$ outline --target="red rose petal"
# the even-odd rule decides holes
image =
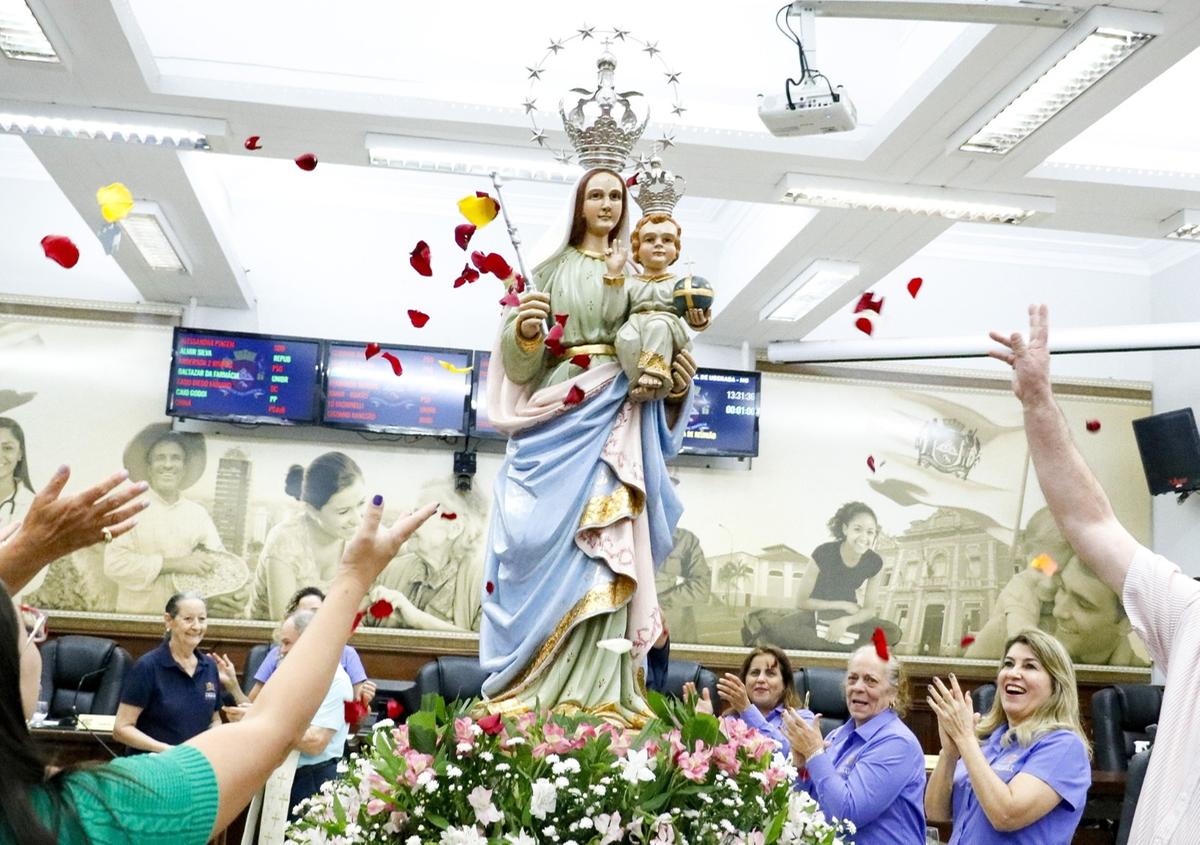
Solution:
[[[430,262],[431,258],[431,254],[429,246],[425,241],[419,240],[410,254],[410,265],[421,275],[427,277],[432,276],[432,271]]]
[[[517,297],[515,293],[509,292],[499,301],[499,304],[506,307],[514,307],[519,306],[520,302],[519,298]]]
[[[855,322],[855,327],[860,331],[870,336],[873,332],[873,325],[870,319],[866,317],[860,317]]]
[[[453,286],[457,288],[469,283],[473,283],[480,278],[480,273],[468,264],[465,264],[463,269],[460,274],[456,279]]]
[[[318,159],[316,155],[311,153],[306,153],[298,156],[294,160],[296,165],[301,169],[307,171],[313,171],[316,167],[318,163]]]
[[[508,262],[498,253],[490,253],[483,258],[482,264],[475,265],[483,272],[492,274],[502,281],[507,280],[512,274],[512,269]]]
[[[417,310],[409,309],[407,312],[409,318],[412,324],[415,328],[422,328],[429,322],[429,315]]]
[[[888,645],[884,631],[877,626],[872,633],[872,640],[877,654],[882,661],[888,661],[889,657]]]
[[[486,267],[484,266],[487,259],[487,255],[481,251],[472,251],[470,257],[471,263],[481,272],[486,272]]]
[[[489,714],[478,719],[477,724],[486,735],[499,735],[503,729],[503,718],[498,714]]]
[[[589,369],[591,361],[590,355],[584,354],[574,355],[569,362],[583,369]]]
[[[564,401],[564,405],[569,406],[576,405],[583,401],[585,394],[583,390],[577,385],[573,385],[570,389]]]
[[[971,635],[966,635],[961,639],[960,643],[960,647],[965,649],[974,643],[976,638]]]
[[[911,297],[915,299],[919,291],[923,284],[923,279],[920,277],[913,277],[907,284],[907,289]]]
[[[633,188],[637,183],[639,174],[635,173],[630,176],[626,178],[625,183],[628,188]]]
[[[477,229],[476,225],[469,223],[464,223],[455,227],[454,233],[455,241],[459,248],[465,250]]]
[[[869,455],[866,460],[867,465],[870,470],[873,474],[876,470],[875,458],[871,455]]]
[[[493,593],[495,588],[493,582],[487,581],[485,585],[486,592],[489,594]]]
[[[60,235],[47,235],[40,240],[45,256],[68,269],[73,268],[78,262],[80,255],[78,248],[69,237]]]
[[[352,625],[352,632],[354,632],[359,626],[366,613],[366,612],[361,610],[356,613]]]
[[[554,317],[555,323],[560,327],[565,327],[566,324],[569,318],[569,314],[555,314]]]
[[[344,702],[344,718],[346,722],[352,726],[357,725],[367,714],[368,710],[367,705],[360,700],[356,699]]]
[[[860,296],[853,313],[859,313],[866,310],[871,310],[880,315],[884,302],[884,297],[879,297],[877,300],[873,292],[867,291]]]
[[[458,515],[454,512],[443,512],[439,515],[441,519],[452,521],[457,519]]]
[[[526,285],[526,280],[524,276],[516,273],[515,278],[514,286],[517,293],[521,293],[525,291]]]
[[[403,369],[399,358],[390,352],[382,352],[382,357],[389,362],[395,375],[398,376],[402,375]]]
[[[392,604],[384,599],[380,599],[371,604],[368,610],[372,618],[379,620],[387,618],[392,615],[394,608]]]
[[[1085,427],[1088,432],[1093,433],[1100,431],[1101,427],[1100,421],[1095,419],[1086,420]]]
[[[364,357],[368,360],[380,353],[381,349],[380,344],[373,342],[367,344],[364,350]]]
[[[544,344],[555,356],[560,357],[564,354],[565,349],[561,341],[563,334],[563,328],[562,324],[557,324],[550,329],[545,338]]]
[[[252,152],[263,148],[259,143],[261,137],[257,135],[251,135],[244,142],[244,148]]]
[[[386,706],[386,710],[387,718],[392,719],[397,719],[404,714],[404,710],[403,706],[397,699],[388,699]]]

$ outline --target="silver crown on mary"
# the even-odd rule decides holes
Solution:
[[[617,92],[614,82],[616,59],[607,48],[598,60],[598,84],[594,91],[582,88],[571,89],[571,93],[581,95],[574,107],[567,111],[564,103],[560,100],[560,113],[568,139],[576,151],[579,163],[587,168],[604,168],[619,172],[626,167],[633,149],[642,136],[649,120],[649,109],[640,121],[632,102],[633,98],[643,98],[642,93],[635,91]],[[619,118],[613,114],[619,105],[621,109]]]
[[[644,216],[658,212],[670,215],[685,192],[687,180],[664,168],[661,158],[653,155],[635,175],[634,197]]]

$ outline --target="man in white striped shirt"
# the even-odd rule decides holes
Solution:
[[[1005,337],[993,331],[990,336],[1004,347],[989,354],[1013,366],[1013,390],[1023,404],[1025,429],[1041,489],[1064,537],[1088,566],[1121,597],[1132,624],[1167,680],[1154,749],[1140,796],[1129,842],[1133,845],[1181,845],[1200,841],[1200,586],[1175,565],[1141,546],[1117,520],[1105,493],[1073,443],[1064,417],[1053,397],[1050,382],[1047,308],[1031,305],[1028,342],[1019,332]]]

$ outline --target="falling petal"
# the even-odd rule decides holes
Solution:
[[[923,284],[923,279],[920,277],[913,277],[907,284],[907,289],[911,297],[915,299]]]
[[[639,174],[637,172],[626,178],[626,186],[629,188],[633,188],[637,183]]]
[[[866,460],[867,465],[869,469],[872,473],[876,472],[876,466],[874,457],[871,455],[869,455]]]
[[[456,512],[442,512],[440,515],[441,519],[452,521],[456,520],[458,518]]]
[[[244,142],[244,148],[252,152],[263,148],[262,147],[259,142],[261,137],[257,135],[251,135]]]
[[[305,171],[313,171],[316,167],[318,163],[318,159],[316,155],[311,153],[306,153],[298,156],[294,160],[296,165],[301,169]]]
[[[870,319],[864,316],[857,319],[854,325],[860,331],[870,336],[873,332],[873,325]]]
[[[611,638],[598,641],[595,647],[609,651],[615,654],[627,654],[632,650],[633,644],[629,639],[623,638]]]
[[[453,286],[457,288],[469,283],[473,283],[480,278],[480,272],[466,264],[456,279]]]
[[[367,705],[360,699],[344,700],[344,718],[347,723],[353,726],[362,720],[366,715],[368,711]]]
[[[483,192],[477,192],[475,196],[463,197],[458,203],[458,207],[463,216],[471,223],[481,228],[494,220],[500,209],[499,203],[487,194]]]
[[[47,235],[40,240],[45,256],[67,269],[73,268],[79,260],[79,251],[77,247],[69,237],[61,235]]]
[[[412,324],[415,328],[422,328],[429,322],[429,315],[417,310],[409,309],[407,312],[409,318]]]
[[[1174,489],[1179,490],[1183,489],[1189,480],[1187,477],[1182,477],[1178,478],[1168,478],[1168,484]]]
[[[395,720],[400,718],[404,712],[403,706],[397,699],[389,698],[386,705],[386,710],[387,718]]]
[[[356,630],[359,626],[362,620],[366,616],[366,611],[361,610],[356,613],[352,625],[352,632]]]
[[[860,297],[853,313],[859,313],[866,310],[871,310],[880,315],[884,302],[884,297],[879,297],[877,300],[873,292],[868,291],[863,293]]]
[[[473,368],[472,366],[460,367],[454,365],[449,362],[439,359],[438,362],[440,366],[452,373],[461,374],[470,372]]]
[[[1029,564],[1030,568],[1038,570],[1048,577],[1052,577],[1059,569],[1057,562],[1048,554],[1042,553],[1033,558]]]
[[[564,405],[571,406],[579,404],[585,397],[584,391],[577,385],[573,385],[570,389],[564,401]]]
[[[555,314],[554,317],[555,323],[560,327],[564,328],[569,318],[569,314]]]
[[[384,352],[381,357],[389,362],[395,375],[398,376],[402,375],[403,371],[399,358],[390,352]]]
[[[394,608],[392,604],[384,599],[380,599],[371,604],[368,610],[372,618],[378,620],[387,618],[392,615]]]
[[[873,632],[871,637],[875,648],[876,653],[881,660],[885,662],[889,661],[889,656],[888,645],[885,634],[882,628],[876,627]]]
[[[489,594],[493,593],[495,588],[492,581],[487,581],[485,585],[486,592]]]
[[[579,354],[574,356],[570,359],[570,363],[583,369],[589,369],[591,361],[590,355],[584,354]]]
[[[971,635],[966,635],[961,639],[960,643],[960,647],[965,649],[974,643],[976,638]]]
[[[544,344],[555,356],[560,357],[564,354],[564,348],[561,339],[563,335],[563,328],[562,324],[555,324],[547,334],[544,340]]]
[[[427,277],[432,276],[431,262],[431,253],[429,245],[425,241],[419,240],[410,254],[410,265],[421,275]]]
[[[106,222],[114,223],[126,217],[133,208],[134,202],[131,192],[125,185],[119,182],[114,182],[98,190],[96,196],[103,216]]]
[[[1094,419],[1086,420],[1085,426],[1087,431],[1091,433],[1099,432],[1101,428],[1101,424],[1099,420]]]
[[[515,293],[509,292],[498,303],[506,307],[516,307],[520,305],[520,301]]]
[[[481,251],[478,250],[471,253],[470,259],[475,268],[481,272],[486,272],[484,264],[485,265],[487,255]]]
[[[368,360],[380,353],[381,349],[380,344],[373,342],[367,344],[364,350],[364,357]]]
[[[470,223],[464,223],[455,227],[455,241],[460,249],[466,250],[469,243],[472,237],[477,230],[477,225]]]

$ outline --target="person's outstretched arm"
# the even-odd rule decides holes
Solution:
[[[18,529],[0,544],[0,576],[13,594],[19,592],[45,565],[77,550],[125,533],[134,527],[136,515],[148,505],[147,501],[132,501],[148,489],[146,482],[121,487],[129,473],[121,471],[73,496],[59,497],[71,474],[66,465],[59,467],[48,483],[34,498]]]
[[[218,786],[218,814],[212,833],[219,832],[232,821],[304,733],[329,688],[329,684],[351,631],[355,614],[370,585],[398,551],[401,545],[437,508],[432,503],[399,520],[390,528],[381,528],[382,498],[375,496],[356,535],[349,544],[321,609],[263,689],[244,719],[200,734],[187,743],[199,749],[213,766]]]
[[[1013,390],[1023,407],[1025,429],[1036,474],[1047,503],[1064,537],[1081,558],[1118,596],[1122,595],[1125,578],[1139,544],[1117,519],[1104,491],[1073,442],[1065,419],[1052,394],[1048,342],[1048,312],[1045,305],[1031,306],[1028,342],[1018,331],[1007,337],[993,330],[989,336],[1005,348],[989,352],[990,356],[1012,365]]]

